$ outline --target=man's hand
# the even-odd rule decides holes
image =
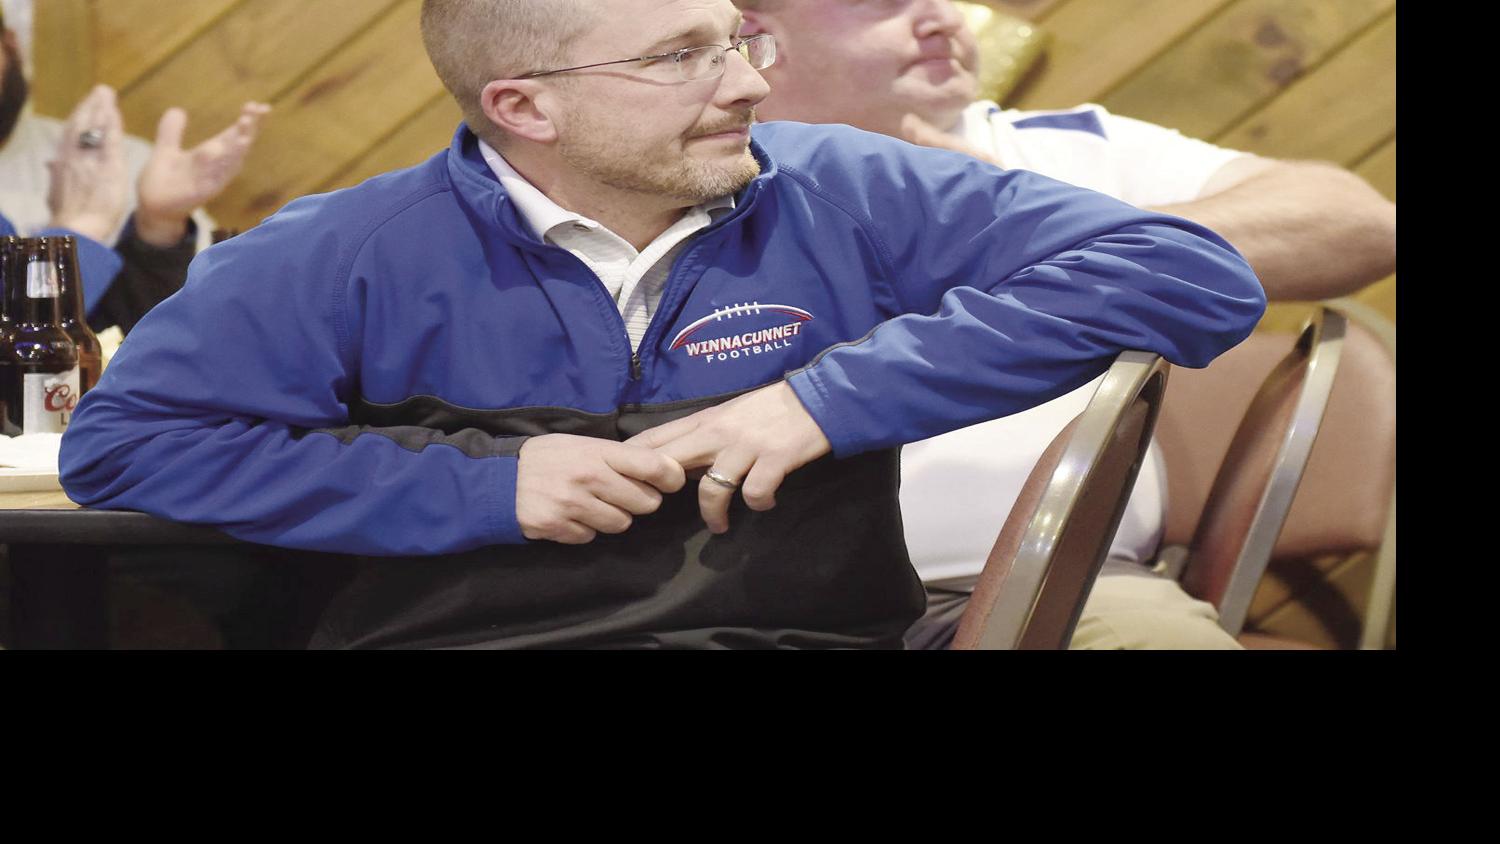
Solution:
[[[684,470],[677,462],[646,447],[590,437],[554,434],[531,438],[520,448],[515,509],[524,537],[534,540],[549,540],[567,544],[587,544],[599,533],[620,534],[631,526],[634,516],[656,512],[664,494],[679,491],[685,483]]]
[[[217,196],[238,174],[254,142],[261,120],[272,108],[268,105],[251,102],[244,104],[239,118],[227,128],[190,150],[183,150],[182,141],[189,118],[181,108],[169,108],[161,117],[152,154],[137,183],[138,203],[135,219],[136,231],[147,243],[162,247],[174,245],[186,235],[189,214]]]
[[[1004,167],[1003,163],[997,158],[982,151],[960,138],[940,130],[914,114],[907,114],[902,118],[900,138],[912,144],[953,151],[965,154],[998,167]]]
[[[128,172],[123,149],[123,125],[113,88],[101,85],[94,88],[79,104],[66,121],[55,159],[48,163],[50,181],[48,199],[52,227],[70,229],[97,241],[104,241],[117,229],[128,204]]]
[[[775,493],[789,473],[831,451],[831,444],[788,384],[784,382],[746,394],[727,403],[643,432],[626,443],[649,446],[680,464],[685,470],[710,469],[713,474],[741,486],[746,503],[752,510],[765,511],[775,507]],[[735,491],[705,473],[699,484],[700,511],[711,532],[719,535],[729,530],[728,509]]]

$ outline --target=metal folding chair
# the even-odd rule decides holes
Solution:
[[[1055,438],[1032,471],[991,552],[955,636],[952,649],[1066,649],[1121,519],[1130,493],[1149,446],[1166,387],[1169,366],[1159,355],[1129,350],[1118,356],[1084,411]]]
[[[1291,350],[1264,379],[1239,424],[1211,488],[1181,570],[1181,582],[1188,593],[1217,607],[1221,626],[1232,635],[1239,635],[1256,589],[1268,565],[1302,479],[1328,404],[1344,345],[1346,321],[1342,315],[1325,307],[1312,316]]]

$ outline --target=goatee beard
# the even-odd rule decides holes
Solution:
[[[4,146],[15,129],[29,95],[28,83],[22,71],[20,57],[17,52],[5,49],[6,69],[0,80],[0,147]]]

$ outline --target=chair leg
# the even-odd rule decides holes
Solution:
[[[1393,489],[1385,531],[1376,561],[1360,644],[1360,648],[1366,650],[1381,650],[1385,647],[1392,618],[1396,576],[1396,508],[1395,493]]]

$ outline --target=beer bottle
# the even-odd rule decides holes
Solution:
[[[0,237],[0,336],[9,331],[11,321],[6,301],[7,297],[5,292],[8,288],[11,263],[16,252],[20,238],[13,236]]]
[[[6,310],[11,320],[10,341],[5,348],[8,367],[3,387],[6,410],[5,431],[12,434],[59,433],[66,428],[79,397],[78,350],[60,324],[60,305],[54,241],[48,238],[20,239],[11,259],[6,286]]]
[[[10,362],[10,346],[11,322],[7,303],[12,263],[17,253],[19,238],[12,236],[0,237],[0,432],[9,433],[5,421],[8,417],[6,397],[10,392],[7,386],[15,369]]]
[[[55,244],[55,264],[59,281],[60,325],[76,346],[79,366],[79,397],[85,394],[97,384],[103,369],[102,348],[97,336],[88,325],[84,311],[84,298],[76,248],[76,239],[70,235],[50,238]]]

